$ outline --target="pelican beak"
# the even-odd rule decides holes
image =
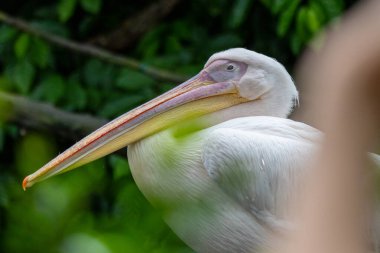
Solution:
[[[234,82],[225,82],[217,83],[209,75],[206,70],[202,70],[199,74],[173,89],[154,99],[120,116],[92,133],[62,153],[38,170],[24,179],[23,184],[24,190],[37,182],[58,174],[68,171],[102,157],[150,135],[186,119],[198,117],[214,111],[219,110],[244,102],[237,94],[236,88]]]

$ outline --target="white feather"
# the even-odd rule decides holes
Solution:
[[[304,124],[285,119],[273,117],[248,117],[234,119],[184,137],[176,138],[173,128],[157,134],[130,146],[128,152],[129,161],[136,181],[142,191],[151,202],[163,210],[166,221],[180,237],[198,252],[247,252],[264,247],[270,248],[271,231],[281,229],[288,224],[283,220],[285,205],[294,190],[296,179],[303,173],[299,173],[313,149],[313,142],[320,137],[320,132]]]

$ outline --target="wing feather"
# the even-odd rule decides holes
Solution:
[[[315,142],[321,137],[319,132],[310,126],[290,120],[270,117],[249,117],[239,121],[235,120],[211,131],[203,145],[202,154],[202,161],[208,174],[224,192],[246,209],[265,222],[279,225],[287,210],[286,205],[292,198],[296,190],[300,175],[302,175],[307,162],[315,150]]]

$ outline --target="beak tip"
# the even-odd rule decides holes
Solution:
[[[22,187],[25,192],[27,188],[30,187],[29,180],[29,176],[25,177],[22,183]]]

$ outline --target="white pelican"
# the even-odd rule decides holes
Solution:
[[[236,48],[213,54],[199,74],[177,87],[116,119],[89,135],[61,154],[37,171],[24,179],[23,188],[30,187],[35,183],[60,173],[73,169],[128,145],[128,158],[133,175],[138,186],[151,203],[161,210],[165,220],[178,236],[197,252],[258,252],[258,250],[271,248],[271,238],[288,226],[286,214],[288,200],[293,196],[298,184],[297,180],[303,169],[305,161],[309,158],[320,135],[317,130],[305,124],[286,119],[298,97],[298,93],[291,77],[280,63],[270,57],[242,48]],[[192,123],[182,123],[190,119]]]

